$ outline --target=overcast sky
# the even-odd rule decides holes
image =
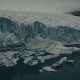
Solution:
[[[49,13],[61,13],[66,12],[72,10],[80,9],[80,0],[0,0],[0,10],[16,11],[20,11],[33,12]]]

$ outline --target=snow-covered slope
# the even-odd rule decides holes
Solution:
[[[51,14],[37,13],[21,12],[17,12],[5,11],[0,11],[0,16],[8,18],[13,20],[14,21],[21,23],[30,24],[31,24],[36,21],[38,21],[50,27],[51,26],[55,26],[53,27],[58,26],[65,26],[76,27],[80,27],[80,18],[78,17],[67,14]]]

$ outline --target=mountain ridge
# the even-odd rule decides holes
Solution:
[[[26,24],[31,24],[31,25],[36,21],[38,21],[44,24],[49,27],[52,26],[54,27],[59,26],[66,26],[75,27],[76,29],[76,25],[78,29],[80,26],[80,22],[79,24],[80,19],[80,18],[79,18],[75,16],[73,16],[69,14],[48,14],[38,13],[34,13],[20,12],[16,12],[4,11],[0,11],[0,16],[10,19],[13,21],[17,22],[19,24],[23,23]]]

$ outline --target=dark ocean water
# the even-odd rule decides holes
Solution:
[[[61,56],[54,59],[50,60],[43,64],[39,64],[35,66],[31,67],[27,65],[23,64],[23,60],[21,59],[15,67],[9,67],[7,68],[3,66],[4,67],[0,67],[0,80],[80,80],[80,53],[79,52],[75,52],[77,53],[73,53],[72,55],[61,55]],[[48,72],[40,73],[39,70],[40,69],[45,65],[49,65],[53,63],[54,63],[54,61],[59,59],[63,57],[64,56],[68,56],[69,59],[73,59],[75,62],[73,66],[67,65],[69,64],[64,65],[64,67],[60,68],[57,73],[52,72]]]

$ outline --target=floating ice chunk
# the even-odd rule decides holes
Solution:
[[[72,64],[74,63],[74,60],[68,60],[67,63]]]
[[[41,68],[39,71],[40,72],[44,72]]]
[[[67,61],[67,57],[63,57],[62,59],[59,59],[61,60],[57,63],[62,64]]]
[[[15,66],[16,65],[18,60],[19,60],[18,55],[18,51],[9,51],[5,52],[1,52],[0,55],[0,61],[1,67],[3,65],[7,67],[11,66]],[[17,55],[15,58],[14,55]]]
[[[69,60],[66,62],[72,63],[75,61],[73,60]]]
[[[30,66],[34,66],[34,65],[38,64],[38,60],[32,60],[29,64]]]
[[[56,67],[62,66],[61,65],[65,62],[67,62],[67,57],[64,57],[62,58],[51,66]]]
[[[16,66],[18,60],[20,59],[18,58],[14,59],[13,58],[13,62]]]
[[[27,63],[33,59],[33,56],[28,56],[30,57],[27,57],[24,59],[24,63],[27,64],[29,64]]]
[[[56,54],[49,54],[51,55],[42,56],[38,56],[37,59],[41,61],[41,63],[44,63],[45,61],[56,57],[60,55]]]
[[[44,71],[51,72],[57,72],[57,70],[52,68],[53,67],[47,66],[44,67],[38,71],[42,72]]]

